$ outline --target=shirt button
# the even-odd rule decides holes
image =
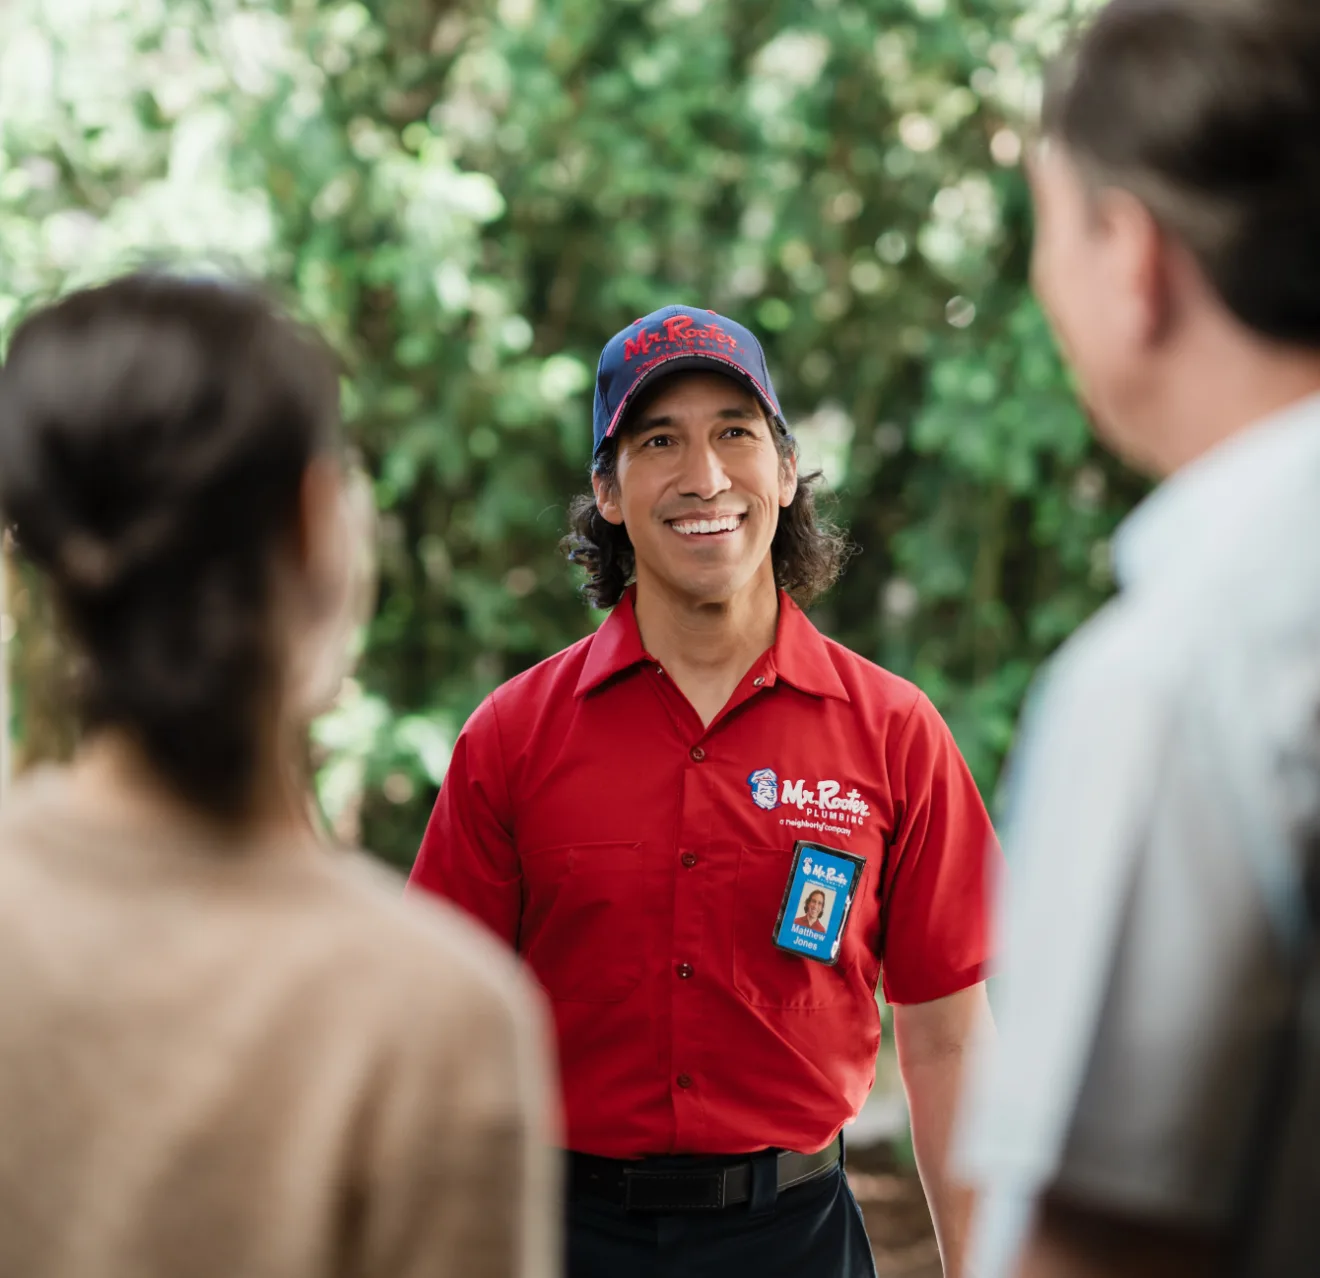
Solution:
[[[677,974],[680,979],[688,979],[692,977],[694,972],[693,966],[687,963],[682,963],[677,966],[676,970]]]
[[[753,680],[753,686],[758,687],[763,687],[767,680],[763,677],[758,677]]]
[[[690,868],[697,864],[698,858],[696,854],[691,852],[686,852],[682,854],[681,859],[683,866]]]
[[[706,757],[706,753],[702,747],[698,746],[693,746],[690,751],[690,756],[693,761],[700,762]]]
[[[679,1087],[685,1089],[692,1087],[693,1083],[691,1076],[685,1073],[681,1073],[676,1077],[676,1082]]]

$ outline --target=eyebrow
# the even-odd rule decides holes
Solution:
[[[761,414],[747,406],[731,406],[719,410],[715,415],[718,420],[736,420],[741,421],[762,420]],[[634,429],[639,432],[651,429],[675,425],[675,418],[670,415],[660,414],[658,415],[647,415],[636,422]]]

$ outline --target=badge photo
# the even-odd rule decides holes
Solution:
[[[861,879],[866,858],[805,840],[800,840],[794,844],[792,869],[774,931],[774,943],[780,950],[829,965],[836,963],[852,902]]]

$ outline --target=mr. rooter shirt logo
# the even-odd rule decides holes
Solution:
[[[765,811],[782,810],[779,824],[795,828],[812,829],[851,836],[853,830],[864,825],[871,812],[869,805],[856,787],[845,791],[842,783],[832,779],[818,779],[812,786],[806,779],[780,779],[774,769],[762,768],[752,772],[747,779],[753,803]]]

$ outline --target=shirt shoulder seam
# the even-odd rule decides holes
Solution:
[[[917,720],[917,711],[923,700],[929,701],[920,688],[912,683],[913,695],[912,702],[894,739],[895,750],[904,743],[910,732],[914,731],[914,726]],[[903,794],[906,809],[908,797],[905,780]],[[889,762],[887,749],[885,762]]]

